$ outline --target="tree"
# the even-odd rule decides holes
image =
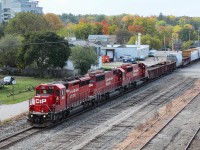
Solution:
[[[189,48],[193,43],[192,41],[184,41],[182,47],[183,50],[185,50]]]
[[[157,50],[161,49],[162,45],[162,43],[158,37],[153,37],[149,35],[143,35],[145,36],[141,36],[141,44],[143,44],[150,45],[150,49],[157,49]],[[136,39],[137,41],[137,36],[136,35],[132,37],[131,37],[128,43],[129,44],[135,44]]]
[[[196,36],[196,32],[192,29],[187,27],[184,27],[181,31],[179,35],[180,35],[180,39],[183,41],[185,41],[194,40]]]
[[[44,18],[43,16],[39,14],[35,14],[30,12],[22,12],[20,13],[19,13],[13,18],[9,21],[7,26],[6,27],[5,32],[9,34],[16,34],[23,35],[27,34],[31,32],[46,31],[50,29],[50,25],[48,23]]]
[[[37,68],[38,68],[42,71],[48,68],[49,67],[58,67],[63,68],[70,54],[70,49],[68,45],[68,42],[64,40],[65,39],[52,32],[43,32],[41,33],[33,33],[25,35],[23,42],[23,44],[18,55],[20,60],[21,64],[25,66],[30,65],[34,63],[36,63]]]
[[[126,44],[129,40],[131,36],[131,33],[127,30],[122,30],[122,29],[116,32],[117,39],[117,42],[121,44]]]
[[[8,66],[15,67],[17,66],[17,57],[16,57],[18,49],[21,43],[21,41],[20,37],[15,35],[11,35],[7,34],[7,35],[1,38],[0,43],[0,63],[4,65],[4,66]]]
[[[161,49],[162,45],[162,43],[159,38],[155,36],[156,37],[153,37],[149,35],[144,35],[146,36],[142,36],[141,41],[142,44],[145,44],[150,45],[150,49],[154,49],[158,50]]]
[[[5,27],[7,26],[7,22],[2,22],[0,25],[0,38],[4,36],[5,34]]]
[[[144,30],[144,34],[148,34],[152,36],[156,35],[157,33],[157,31],[155,27],[156,27],[156,18],[152,17],[147,17],[149,18],[143,18],[142,21],[142,25]]]
[[[45,20],[47,21],[50,26],[51,29],[53,29],[53,31],[57,31],[63,27],[63,23],[59,17],[55,14],[51,13],[48,13],[44,15]]]
[[[98,56],[95,51],[93,47],[88,47],[76,46],[72,48],[71,56],[70,58],[74,64],[76,68],[80,68],[81,72],[81,74],[85,74],[90,69],[92,65],[97,65],[98,63]]]
[[[105,15],[97,15],[96,20],[98,22],[102,22],[100,21],[105,20]]]

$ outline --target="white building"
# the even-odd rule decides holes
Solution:
[[[42,14],[43,7],[42,9],[42,7],[38,7],[38,1],[28,0],[1,0],[1,11],[2,13],[1,18],[2,16],[1,22],[4,21],[5,21],[5,22],[14,17],[17,13],[22,12],[31,12],[35,13]]]
[[[139,45],[141,46],[135,45],[127,45],[123,46],[119,45],[108,45],[107,47],[103,47],[101,51],[102,53],[102,55],[106,55],[110,57],[111,61],[116,61],[125,56],[128,55],[134,58],[140,58],[141,56],[148,57],[149,49],[149,45]]]

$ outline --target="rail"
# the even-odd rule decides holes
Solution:
[[[0,149],[5,149],[13,145],[18,142],[19,142],[28,137],[40,131],[38,130],[40,129],[36,129],[32,127],[30,127],[26,129],[19,132],[18,133],[11,136],[5,138],[1,140],[0,141]]]
[[[192,137],[189,141],[185,149],[186,150],[188,150],[190,147],[193,141],[200,130],[200,126],[196,131]]]
[[[122,142],[118,144],[113,148],[116,149],[121,149],[119,150],[126,149],[141,149],[145,147],[157,134],[161,132],[163,128],[167,126],[173,119],[174,118],[189,104],[200,92],[200,80],[199,80],[195,83],[195,87],[192,89],[188,90],[183,94],[177,98],[172,101],[172,102],[168,104],[155,115],[153,119],[149,120],[142,125],[146,126],[148,126],[147,127],[143,129],[138,133],[136,135],[136,131],[131,134],[131,136],[126,139]]]

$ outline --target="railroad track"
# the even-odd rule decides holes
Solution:
[[[189,81],[187,80],[173,86],[167,90],[156,93],[155,99],[151,102],[147,104],[146,104],[141,108],[139,109],[140,115],[135,114],[128,118],[127,120],[133,120],[129,123],[126,122],[128,121],[123,121],[127,123],[125,123],[117,124],[113,125],[113,131],[115,127],[116,128],[119,130],[120,127],[123,130],[113,137],[109,137],[111,138],[106,140],[108,141],[103,144],[105,145],[109,145],[110,141],[111,140],[115,141],[117,139],[115,139],[118,135],[120,138],[120,134],[123,134],[123,132],[126,132],[127,128],[131,128],[137,125],[137,121],[138,122],[149,117],[147,116],[152,113],[157,109],[163,105],[170,100],[170,99],[175,97],[182,92],[192,85],[194,82],[194,80]],[[151,94],[150,92],[146,94],[145,94],[141,97],[139,99],[135,98],[137,99],[132,98],[132,101],[130,98],[130,102],[132,102],[132,106],[133,105],[137,104],[140,105],[140,102],[151,101],[149,98],[154,94],[153,90]],[[94,139],[90,140],[92,141],[91,144],[98,145],[103,145],[101,142],[101,141],[106,139],[103,137],[104,136],[100,137],[97,135]],[[127,108],[128,109],[127,103],[129,103],[129,100],[127,100],[125,106],[123,102],[123,104],[118,106],[119,108],[115,111],[120,112],[122,108],[123,109]],[[78,147],[78,149],[86,149],[90,149],[93,147],[89,147],[89,148],[87,146],[85,147]],[[103,149],[110,149],[105,146]],[[71,147],[69,146],[73,147],[71,143],[70,145],[66,145],[68,146]],[[105,116],[110,115],[106,113]],[[152,105],[151,108],[149,108],[150,106],[148,105]],[[140,114],[142,113],[140,112],[146,112],[144,113]],[[181,88],[177,88],[177,86],[179,87]],[[110,112],[113,113],[113,112],[114,111]]]
[[[196,131],[192,137],[189,141],[186,147],[185,146],[185,150],[188,150],[192,144],[196,136],[199,132],[200,130],[200,126]]]
[[[1,140],[0,141],[0,149],[5,149],[22,140],[34,134],[39,132],[40,130],[41,129],[32,128],[34,127],[30,127],[28,128],[23,130],[11,136],[5,138]]]
[[[141,133],[134,138],[129,137],[129,138],[114,148],[119,149],[137,149],[142,149],[158,134],[177,116],[199,93],[200,87],[200,82],[199,80],[196,84],[195,88],[189,90],[184,93],[184,94],[177,98],[175,100],[176,103],[173,104],[169,110],[165,110],[165,112],[158,115],[160,117],[157,117],[149,122],[147,127],[141,131]],[[200,129],[198,129],[188,144],[189,145],[185,148],[187,149],[189,147],[193,140],[196,135]]]
[[[134,90],[138,89],[156,80],[158,79],[155,79],[155,80],[147,81],[149,82],[144,82],[138,85],[137,87],[133,88],[130,89],[124,92],[112,97],[108,100],[104,101],[101,103],[97,105],[84,110],[73,115],[69,117],[68,118],[61,121],[46,128],[41,129],[37,128],[30,127],[9,137],[5,138],[1,140],[0,141],[0,149],[3,149],[8,148],[13,145],[23,140],[24,139],[29,137],[44,130],[46,130],[56,126],[63,123],[64,122],[82,114],[93,109],[110,101],[125,95],[133,91]],[[156,91],[152,91],[152,92],[148,94],[142,98],[134,102],[134,104],[136,104],[142,101],[143,101],[144,98],[149,96],[151,94],[155,92]]]

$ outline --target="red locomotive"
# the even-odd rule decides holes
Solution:
[[[69,78],[59,82],[50,84],[42,84],[36,87],[36,94],[34,98],[30,102],[29,109],[28,120],[33,126],[38,127],[44,127],[63,119],[69,115],[70,111],[77,107],[81,106],[88,107],[108,98],[112,92],[122,90],[126,90],[127,88],[136,86],[138,81],[145,80],[149,78],[152,79],[158,77],[158,73],[152,73],[153,68],[148,69],[143,63],[133,65],[129,64],[123,65],[114,69],[110,71],[97,70],[86,75],[81,77],[77,77]],[[159,76],[175,69],[176,67],[175,62],[166,63],[160,64],[156,68],[155,72],[159,72]]]

